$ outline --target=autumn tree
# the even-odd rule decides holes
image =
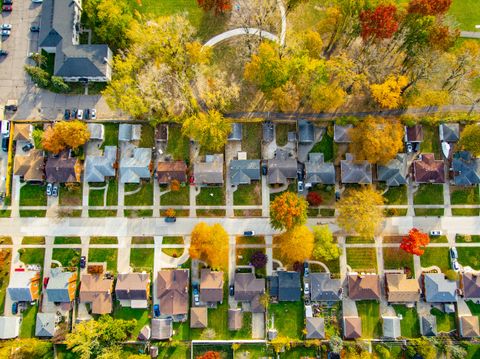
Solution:
[[[281,256],[282,260],[291,265],[296,262],[302,262],[307,259],[311,258],[314,247],[314,235],[308,227],[304,225],[298,225],[281,234],[275,238],[274,243],[276,244]]]
[[[170,191],[171,191],[175,192],[180,190],[180,183],[177,179],[173,179],[170,184]]]
[[[231,10],[232,6],[231,4],[231,0],[197,0],[198,5],[205,11],[209,11],[213,10],[216,16],[217,15],[222,14],[226,12]]]
[[[192,138],[199,143],[202,148],[212,151],[219,151],[223,148],[227,141],[228,135],[231,130],[231,123],[224,118],[222,114],[215,110],[211,110],[207,113],[201,112],[186,119],[182,127],[182,132],[184,136]]]
[[[213,351],[207,351],[207,352],[199,356],[196,356],[196,359],[221,359],[221,356],[219,352]]]
[[[480,156],[480,125],[476,124],[470,124],[465,127],[461,134],[459,143],[459,147],[464,150],[470,152],[474,156]]]
[[[307,217],[307,211],[308,205],[304,198],[300,197],[295,193],[287,191],[276,197],[270,204],[270,223],[273,228],[281,230],[289,230],[296,226],[306,223]]]
[[[19,359],[29,358],[34,359],[46,359],[51,358],[51,354],[53,351],[53,347],[51,342],[37,339],[35,338],[24,338],[20,339],[10,340],[0,342],[0,358]]]
[[[338,213],[337,222],[347,233],[365,237],[373,237],[384,217],[382,205],[384,204],[384,199],[382,195],[370,186],[365,186],[359,189],[352,189],[348,190],[337,203],[337,207]]]
[[[199,259],[208,263],[213,268],[217,268],[226,269],[228,264],[227,262],[228,256],[229,244],[228,235],[224,228],[218,223],[211,226],[203,222],[199,222],[193,229],[191,235],[191,243],[189,251],[191,259]]]
[[[322,225],[313,227],[314,241],[313,257],[318,260],[329,261],[337,259],[342,253],[341,248],[336,244],[332,233],[327,225]]]
[[[267,255],[261,251],[255,251],[250,258],[250,264],[257,269],[263,268],[266,266],[268,259]]]
[[[361,31],[361,35],[364,40],[372,39],[386,39],[391,38],[398,29],[399,24],[396,15],[397,9],[395,5],[391,4],[386,5],[382,4],[375,7],[377,8],[364,10],[360,13]]]
[[[172,208],[168,208],[165,212],[165,216],[168,217],[175,217],[176,211]]]
[[[86,123],[76,120],[72,121],[63,121],[57,122],[52,126],[46,129],[43,134],[42,141],[42,146],[44,149],[53,153],[57,153],[67,148],[75,149],[84,144],[89,140],[90,134]]]
[[[68,84],[64,81],[62,77],[56,76],[52,76],[50,80],[52,89],[55,92],[61,93],[65,93],[69,91],[70,88]]]
[[[351,144],[350,149],[356,160],[366,160],[373,163],[385,164],[396,156],[403,148],[403,127],[397,120],[389,120],[379,117],[368,116],[356,126],[350,130]]]
[[[449,9],[453,0],[410,0],[408,8],[408,12],[412,14],[417,14],[426,16],[431,15],[438,15],[445,14]]]
[[[404,76],[395,76],[391,75],[383,83],[379,84],[374,84],[370,85],[370,90],[375,101],[383,108],[393,109],[400,107],[401,102],[402,89],[408,84],[408,78]]]
[[[419,256],[423,255],[424,251],[423,247],[425,247],[430,243],[430,239],[428,234],[422,232],[416,228],[412,228],[409,232],[408,236],[402,238],[402,241],[399,247],[408,253],[413,254]]]
[[[309,205],[315,207],[319,206],[322,202],[323,200],[321,196],[317,192],[311,191],[310,191],[307,196],[306,198]]]
[[[223,112],[230,110],[234,102],[238,100],[240,92],[240,86],[234,81],[227,78],[227,73],[222,71],[215,70],[210,67],[205,66],[202,72],[202,78],[197,83],[201,98],[208,109]]]

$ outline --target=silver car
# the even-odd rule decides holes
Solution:
[[[11,30],[10,30],[5,29],[1,30],[1,36],[10,36],[11,32]]]
[[[0,27],[1,30],[10,30],[11,32],[12,28],[12,25],[10,24],[2,24]]]

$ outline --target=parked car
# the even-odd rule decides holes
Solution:
[[[304,262],[304,277],[308,277],[309,273],[309,266],[308,262]]]
[[[305,295],[309,295],[309,284],[310,283],[306,282],[304,284],[304,293]]]
[[[165,217],[165,222],[168,223],[175,223],[176,221],[176,217]]]
[[[304,190],[304,182],[302,181],[298,181],[297,188],[299,193],[302,193]]]
[[[86,258],[85,256],[81,256],[80,258],[80,262],[79,263],[81,269],[82,267],[82,269],[86,267]]]
[[[9,53],[5,50],[0,50],[0,57],[3,56],[7,56],[8,54]]]
[[[4,29],[0,31],[1,36],[10,36],[11,32],[11,30]]]
[[[7,12],[11,12],[13,10],[12,5],[3,5],[2,7],[2,11]]]
[[[5,5],[13,5],[13,0],[4,0],[3,3]]]
[[[84,112],[84,119],[87,120],[89,119],[90,115],[90,111],[89,109],[85,109]]]
[[[5,152],[9,151],[8,150],[9,144],[9,137],[7,134],[5,137],[5,134],[2,138],[2,150]]]
[[[77,109],[75,108],[73,108],[71,114],[71,119],[76,119],[77,115]]]
[[[33,3],[43,3],[43,0],[32,0]]]
[[[82,109],[78,109],[76,118],[79,120],[82,120],[83,118],[83,111]]]
[[[96,120],[96,109],[91,109],[90,114],[91,114],[91,118],[92,120]]]
[[[67,120],[69,120],[71,115],[71,111],[69,109],[65,109],[64,115],[64,119]]]
[[[229,288],[229,294],[230,296],[234,296],[234,285],[230,285]]]
[[[12,305],[12,314],[15,315],[18,313],[18,304],[17,302],[13,302]]]
[[[46,289],[47,286],[49,281],[49,277],[45,277],[43,281],[43,284]]]
[[[244,236],[253,236],[255,235],[255,231],[251,230],[247,231],[244,231]]]
[[[442,235],[442,231],[440,230],[431,230],[430,232],[430,236],[440,236]]]
[[[193,292],[194,303],[197,307],[200,303],[199,298],[199,291],[198,284],[194,284],[193,287]]]
[[[34,145],[31,143],[29,142],[23,146],[22,149],[25,152],[27,152],[34,148]]]
[[[52,195],[53,197],[57,197],[58,195],[58,185],[55,184],[53,187],[52,191]]]
[[[449,250],[450,259],[453,260],[457,260],[458,258],[458,253],[456,248],[455,247],[451,247]]]
[[[12,25],[10,24],[4,23],[6,24],[2,24],[0,27],[1,30],[12,30]]]
[[[160,311],[159,304],[155,304],[153,307],[154,311],[154,315],[155,317],[159,317],[160,315]]]
[[[262,175],[267,175],[268,171],[268,167],[266,161],[262,161],[261,167]]]
[[[53,185],[52,183],[48,183],[46,189],[47,196],[51,196],[52,194]]]
[[[38,32],[40,31],[40,27],[35,25],[33,26],[31,26],[30,29],[31,32]]]
[[[457,260],[455,259],[456,260],[452,260],[452,268],[454,271],[458,271],[460,270],[460,266]]]

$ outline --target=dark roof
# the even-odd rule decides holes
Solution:
[[[405,185],[407,182],[406,178],[408,172],[407,155],[403,153],[399,153],[397,156],[385,165],[378,165],[377,169],[377,173],[378,181],[384,181],[389,186],[396,186]]]
[[[115,290],[116,298],[119,300],[148,300],[148,288],[150,284],[150,277],[149,273],[124,273],[122,274],[118,274],[117,279]]]
[[[335,124],[334,127],[334,141],[338,143],[347,143],[351,142],[349,131],[353,128],[353,125],[349,124],[344,126]]]
[[[204,268],[201,270],[200,281],[200,300],[203,302],[223,302],[223,289],[224,283],[223,272],[219,271],[212,271],[208,268]]]
[[[422,142],[424,137],[423,133],[423,129],[422,125],[415,125],[411,127],[406,127],[405,132],[405,142]]]
[[[465,299],[474,298],[480,298],[480,276],[476,274],[472,273],[463,273],[461,277],[462,284],[463,288],[463,295]]]
[[[299,120],[298,123],[299,130],[298,137],[300,143],[313,143],[314,139],[314,126],[311,122],[304,120]]]
[[[240,123],[232,123],[232,129],[229,135],[228,136],[228,140],[242,140],[242,124]]]
[[[269,121],[266,121],[262,123],[263,141],[266,142],[272,142],[275,136],[275,128],[273,123]]]
[[[65,56],[65,59],[59,68],[55,70],[55,75],[62,77],[101,77],[105,76],[95,64],[92,60],[86,57],[78,58],[72,58]]]
[[[445,124],[441,124],[439,127],[439,136],[441,141],[452,142],[458,142],[460,137],[460,131],[459,124],[457,123],[447,123]]]
[[[337,279],[332,279],[330,273],[311,273],[309,277],[310,279],[310,295],[312,301],[337,301],[341,300],[342,294],[342,287],[341,280]]]
[[[47,182],[56,183],[62,183],[79,182],[79,178],[76,177],[75,169],[77,162],[77,158],[69,158],[61,157],[55,158],[51,157],[47,159],[45,168],[46,174],[46,178]]]
[[[480,159],[472,156],[470,152],[465,151],[461,151],[454,154],[452,164],[454,175],[454,179],[455,185],[462,186],[480,184]]]
[[[310,318],[306,318],[306,339],[324,339],[325,337],[325,331],[324,318],[320,317],[308,317]]]
[[[420,159],[413,161],[414,169],[415,181],[418,183],[444,183],[445,181],[444,160],[435,160],[434,154],[430,153],[425,153],[427,154],[422,154]]]
[[[158,272],[157,281],[157,297],[159,298],[160,306],[160,311],[162,315],[183,315],[188,313],[188,303],[189,297],[188,293],[189,271],[182,269],[175,269],[173,270],[162,270]]]
[[[380,300],[380,283],[379,276],[375,274],[357,275],[359,274],[349,274],[348,277],[348,282],[349,298],[353,300]]]
[[[187,164],[183,161],[172,161],[170,162],[158,162],[157,169],[157,179],[160,184],[168,184],[173,180],[177,180],[180,182],[187,182]]]
[[[367,161],[359,161],[361,162],[354,161],[353,155],[347,152],[345,160],[341,160],[341,179],[342,183],[351,184],[372,184],[372,165]]]
[[[287,159],[274,159],[268,160],[268,184],[286,184],[288,179],[295,179],[297,175],[297,163],[296,159],[291,158]]]
[[[265,292],[265,278],[256,278],[253,273],[236,273],[234,285],[235,285],[235,291],[234,296],[236,301],[253,301],[254,297]]]
[[[242,328],[243,324],[243,314],[240,308],[237,308],[233,309],[229,309],[228,312],[228,324],[229,330],[239,330]]]
[[[40,47],[56,47],[62,40],[62,38],[55,29],[51,29],[46,36],[42,41],[39,46]]]
[[[250,184],[252,180],[260,180],[260,160],[230,160],[230,177],[232,185],[246,184]]]
[[[428,315],[424,315],[420,317],[421,321],[420,325],[421,327],[421,334],[424,336],[436,336],[437,334],[437,329],[436,316],[429,314]]]
[[[333,162],[324,162],[324,157],[323,153],[309,153],[308,157],[308,162],[305,163],[305,170],[306,174],[305,181],[306,183],[317,184],[319,183],[324,184],[335,184],[335,170]]]
[[[277,296],[279,301],[296,301],[300,300],[301,294],[301,290],[300,273],[296,272],[277,271],[276,275],[269,277],[270,287],[270,295]],[[273,288],[274,293],[272,293],[272,284]],[[276,295],[274,294],[276,291]]]

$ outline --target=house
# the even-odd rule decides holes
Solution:
[[[198,162],[194,164],[194,175],[195,183],[201,185],[223,185],[224,181],[223,173],[224,167],[224,158],[223,154],[216,154],[212,155],[205,155],[205,162]]]
[[[14,129],[13,140],[16,141],[31,141],[32,137],[33,129],[33,125],[31,124],[26,124],[18,123],[14,125]]]
[[[350,143],[351,141],[350,135],[350,131],[353,127],[353,125],[349,124],[344,126],[335,124],[334,127],[334,142],[339,143]]]
[[[50,338],[55,335],[56,323],[56,313],[37,313],[36,320],[35,332],[35,336],[40,337],[46,338]]]
[[[10,274],[10,279],[9,284],[7,290],[9,295],[12,302],[30,302],[38,300],[40,295],[40,271],[28,271],[19,272],[15,271]]]
[[[297,163],[296,159],[290,158],[277,158],[268,160],[267,167],[268,165],[268,185],[284,185],[288,184],[288,179],[296,179],[297,175]]]
[[[241,309],[239,308],[230,308],[228,311],[228,326],[229,330],[234,331],[242,329],[243,325],[243,313]]]
[[[361,337],[362,333],[362,329],[361,318],[357,316],[350,316],[346,317],[343,317],[343,335],[345,339],[356,339]]]
[[[170,339],[173,334],[173,320],[170,318],[153,318],[151,321],[151,340],[163,340]]]
[[[44,0],[42,6],[40,34],[38,38],[39,50],[43,50],[50,54],[55,54],[53,71],[53,75],[62,77],[64,81],[71,82],[106,82],[111,79],[113,54],[106,44],[80,44],[81,18],[82,6],[80,1],[75,1],[71,2],[65,1]]]
[[[386,290],[387,294],[388,302],[393,303],[414,303],[419,301],[421,292],[418,280],[414,279],[415,278],[409,279],[407,278],[406,274],[402,273],[385,273],[386,285]]]
[[[11,339],[15,338],[19,336],[20,329],[20,325],[22,320],[22,316],[0,316],[0,339]]]
[[[201,270],[200,281],[200,301],[204,303],[211,303],[215,304],[218,302],[222,303],[223,301],[224,272],[219,271],[212,271],[208,268],[204,268]]]
[[[231,141],[241,141],[242,139],[242,124],[236,122],[231,124],[232,128],[232,129],[229,135],[228,136],[228,140]]]
[[[365,274],[360,275],[356,273],[348,274],[348,284],[349,298],[353,300],[380,300],[380,277],[376,274]]]
[[[296,301],[300,300],[302,292],[300,277],[300,273],[295,271],[277,271],[275,275],[268,277],[269,288],[269,292],[270,296],[276,297],[280,302],[287,301]]]
[[[264,312],[265,308],[261,304],[259,299],[261,295],[265,293],[265,278],[256,278],[254,273],[249,273],[235,273],[234,287],[235,287],[234,297],[236,301],[241,302],[250,302],[252,312]]]
[[[465,151],[461,151],[454,154],[452,164],[454,181],[455,185],[460,186],[467,186],[476,185],[480,183],[480,158],[476,158],[472,156],[470,152]]]
[[[119,168],[120,174],[120,183],[134,183],[139,184],[142,179],[149,180],[151,175],[151,169],[150,169],[152,154],[152,150],[149,148],[142,148],[134,147],[127,150],[122,151]]]
[[[310,297],[311,301],[324,302],[334,302],[342,300],[342,284],[340,279],[332,279],[330,273],[320,272],[322,273],[312,273],[309,275],[310,287]]]
[[[413,161],[414,173],[414,178],[417,183],[445,183],[445,177],[444,160],[435,160],[434,154],[430,153],[419,155],[419,159]]]
[[[400,319],[398,316],[382,316],[383,328],[383,337],[385,338],[392,339],[396,339],[401,336],[401,332]]]
[[[451,303],[457,301],[457,282],[448,280],[443,273],[427,273],[423,275],[423,282],[425,298],[426,302],[433,303]]]
[[[28,182],[43,182],[45,178],[45,162],[43,152],[42,150],[33,149],[28,152],[28,155],[20,155],[16,154],[14,158],[14,175],[19,176],[21,180]]]
[[[419,143],[423,141],[424,137],[423,129],[422,125],[415,125],[409,127],[405,126],[405,137],[404,141],[407,143]]]
[[[136,124],[120,124],[119,127],[119,141],[125,142],[138,141],[141,139],[142,125]]]
[[[46,288],[46,292],[48,299],[48,301],[56,303],[68,303],[72,302],[75,298],[77,286],[77,272],[62,272],[60,268],[52,268],[51,271],[49,280]]]
[[[299,120],[298,123],[298,139],[299,143],[304,144],[313,144],[315,135],[314,136],[315,129],[314,131],[314,126],[311,122],[304,120]]]
[[[104,151],[102,156],[95,155],[87,155],[85,162],[85,171],[84,180],[87,182],[105,182],[107,178],[114,177],[116,172],[117,150],[117,146],[105,146]]]
[[[345,184],[372,184],[372,165],[367,161],[359,161],[361,162],[354,161],[353,155],[347,152],[345,160],[341,160],[341,182]]]
[[[480,277],[477,273],[473,273],[463,272],[461,275],[460,283],[460,287],[462,291],[463,296],[465,299],[480,300]]]
[[[440,141],[444,141],[450,143],[458,142],[460,138],[460,127],[458,123],[447,123],[439,125],[439,135]]]
[[[275,138],[275,129],[274,124],[270,121],[266,121],[262,123],[262,139],[264,143],[268,143],[272,142]]]
[[[436,336],[437,334],[437,327],[436,316],[429,314],[425,315],[421,315],[420,318],[420,331],[422,336]]]
[[[157,281],[157,298],[159,298],[160,310],[161,315],[171,317],[176,321],[181,321],[185,320],[188,312],[189,300],[188,288],[189,282],[189,271],[185,269],[176,269],[172,270],[162,270],[158,272]]]
[[[104,141],[104,134],[105,133],[104,129],[104,125],[99,123],[88,123],[87,126],[88,130],[90,134],[90,140]]]
[[[470,338],[479,337],[480,335],[479,320],[478,316],[468,315],[459,315],[458,320],[458,326],[459,336],[463,338]]]
[[[148,302],[150,291],[150,274],[145,272],[141,273],[126,273],[118,274],[115,289],[116,299],[120,301],[120,305],[124,307],[139,308],[148,308]]]
[[[80,297],[80,303],[90,303],[92,314],[107,314],[111,313],[113,301],[112,298],[113,284],[114,280],[105,278],[101,275],[84,274],[81,276]]]
[[[377,165],[377,177],[378,181],[382,182],[386,182],[386,185],[390,187],[393,186],[398,186],[407,184],[407,176],[408,172],[407,155],[404,153],[398,153],[395,158],[390,161],[385,165]]]
[[[333,162],[324,162],[324,153],[308,153],[308,160],[305,164],[305,183],[310,185],[321,184],[327,184],[331,185],[335,184],[335,170]]]
[[[191,307],[190,310],[190,328],[207,328],[208,324],[208,311],[207,307]]]
[[[165,162],[158,162],[157,167],[156,174],[159,185],[163,185],[170,184],[174,180],[175,180],[181,183],[187,183],[187,173],[188,167],[184,161],[169,161]]]
[[[325,329],[324,318],[322,317],[308,317],[310,318],[306,318],[306,339],[325,339]]]
[[[260,170],[260,160],[231,160],[229,168],[230,172],[230,180],[232,185],[251,184],[251,181],[257,181],[261,179]]]
[[[72,157],[68,158],[64,156],[58,157],[48,157],[45,168],[47,182],[52,183],[76,183],[81,182],[82,165],[80,160],[76,157]]]

